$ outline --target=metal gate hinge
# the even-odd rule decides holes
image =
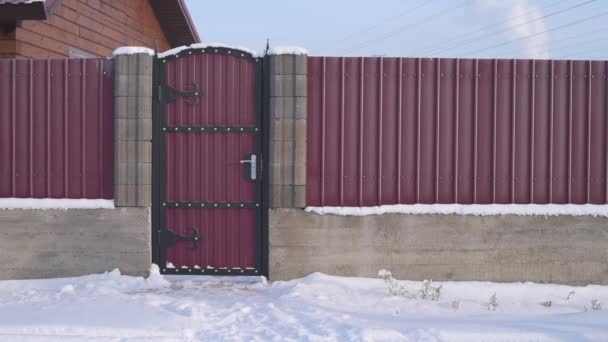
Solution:
[[[199,232],[195,227],[191,227],[192,235],[190,236],[186,236],[178,233],[168,228],[165,231],[166,236],[167,246],[175,244],[182,241],[191,241],[193,246],[189,249],[193,250],[198,248],[198,242],[202,240],[202,237],[200,237]]]
[[[193,98],[183,101],[188,104],[193,105],[199,103],[199,98],[205,95],[199,88],[198,84],[194,82],[191,83],[191,88],[195,88],[192,90],[180,90],[172,86],[166,84],[164,85],[159,85],[159,100],[164,103],[168,103],[173,101],[177,99],[177,97],[186,97]]]

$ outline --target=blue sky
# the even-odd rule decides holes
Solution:
[[[542,58],[608,59],[608,0],[259,0],[255,1],[239,0],[186,0],[196,26],[204,42],[219,42],[247,47],[256,50],[262,50],[268,37],[272,46],[295,45],[307,48],[312,55],[339,56],[404,56]]]

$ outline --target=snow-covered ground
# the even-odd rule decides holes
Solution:
[[[71,278],[46,280],[0,281],[0,341],[55,341],[131,341],[291,341],[496,341],[608,341],[608,311],[598,308],[608,302],[608,286],[574,287],[526,283],[504,284],[473,282],[454,282],[432,283],[431,288],[442,286],[438,301],[389,295],[387,285],[382,279],[332,277],[318,273],[298,280],[268,283],[262,278],[163,277],[155,271],[148,279],[123,276],[116,270],[105,274]],[[401,282],[392,288],[398,292],[404,289],[413,294],[422,287],[422,282]]]

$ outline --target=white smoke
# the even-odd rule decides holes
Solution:
[[[536,20],[544,15],[539,5],[531,4],[529,0],[477,0],[477,3],[486,8],[496,10],[505,11],[507,18],[503,28],[508,29],[508,35],[513,39],[521,38],[547,30],[544,19]],[[548,58],[549,54],[549,44],[547,34],[540,34],[535,36],[521,41],[527,58]]]

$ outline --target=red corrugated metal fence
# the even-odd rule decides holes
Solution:
[[[75,59],[71,60],[0,60],[0,197],[39,198],[104,198],[109,199],[113,198],[114,61],[110,59]]]
[[[439,203],[540,203],[608,203],[607,167],[608,141],[607,62],[600,61],[495,60],[386,58],[341,58],[311,57],[308,61],[308,129],[307,204],[311,206],[367,206],[384,204]]]

